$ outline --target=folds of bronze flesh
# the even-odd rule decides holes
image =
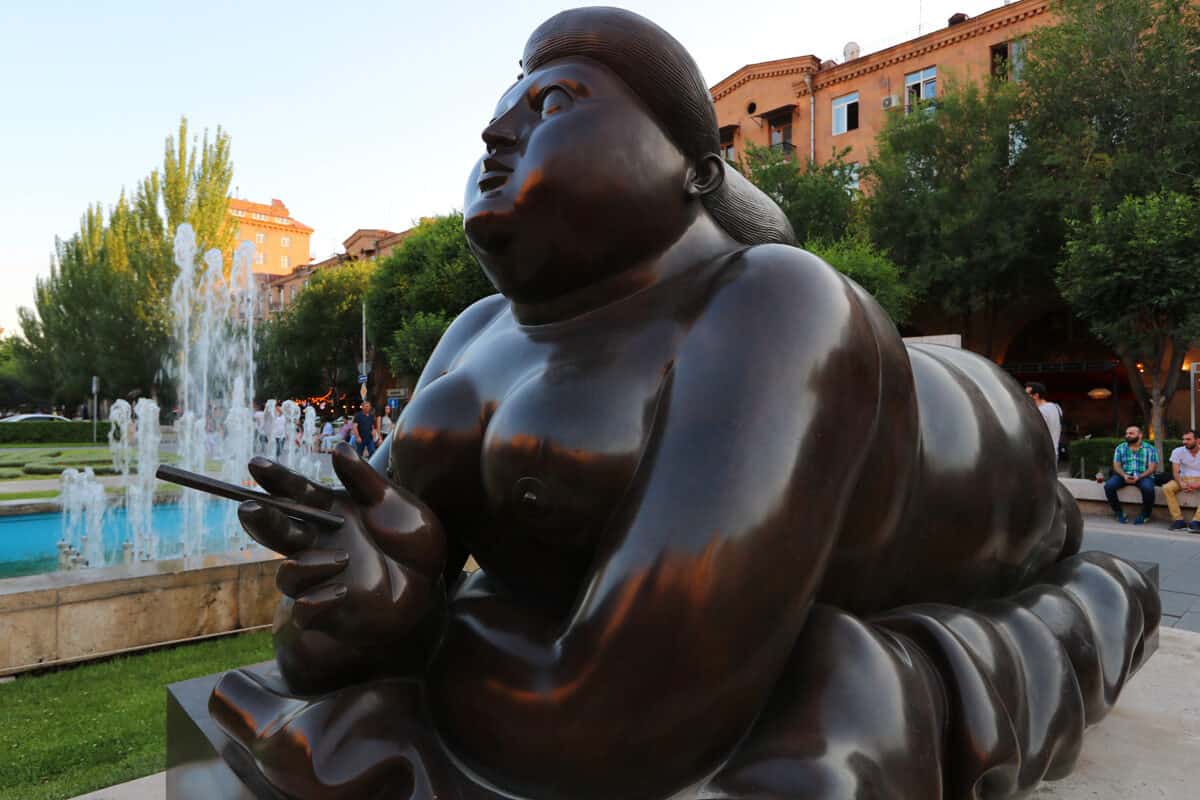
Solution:
[[[494,109],[463,203],[467,240],[499,292],[462,312],[437,345],[393,434],[369,466],[343,445],[332,458],[344,489],[318,487],[268,461],[251,467],[269,493],[344,519],[328,526],[249,500],[239,511],[246,531],[283,556],[274,640],[282,682],[234,671],[218,682],[209,710],[233,743],[281,794],[295,798],[494,798],[630,800],[661,798],[1009,798],[1071,772],[1085,727],[1102,719],[1146,654],[1161,614],[1156,591],[1133,566],[1105,554],[1078,553],[1083,523],[1073,499],[1059,486],[1044,422],[1016,382],[988,361],[958,349],[903,344],[893,324],[866,292],[793,243],[780,210],[720,160],[713,107],[698,69],[681,45],[652,23],[624,10],[597,8],[563,12],[540,26],[524,48],[523,74]]]

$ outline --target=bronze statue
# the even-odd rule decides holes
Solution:
[[[284,554],[275,640],[283,686],[236,671],[222,678],[210,702],[211,713],[282,795],[299,798],[852,798],[1010,798],[1071,770],[1086,726],[1106,714],[1158,626],[1158,594],[1133,566],[1105,554],[1077,554],[1083,525],[1074,501],[1059,485],[1042,420],[1019,386],[990,362],[962,350],[903,345],[892,322],[861,288],[797,247],[779,209],[720,159],[713,105],[699,71],[679,42],[630,11],[588,7],[558,14],[533,32],[523,55],[524,75],[501,97],[465,197],[466,236],[498,293],[465,310],[442,338],[391,438],[370,466],[341,445],[333,461],[346,490],[330,491],[261,459],[251,469],[268,492],[344,516],[340,529],[295,521],[261,503],[243,503],[240,519],[256,540]],[[469,554],[481,569],[461,573]]]

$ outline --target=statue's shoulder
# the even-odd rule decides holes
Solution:
[[[767,244],[748,247],[735,253],[722,268],[716,282],[714,299],[736,304],[748,304],[758,309],[787,308],[791,313],[824,305],[824,301],[846,296],[850,290],[844,278],[828,264],[813,254],[797,247],[781,244]]]
[[[424,384],[430,376],[436,376],[444,372],[459,354],[486,328],[501,315],[510,313],[510,301],[498,292],[476,301],[461,312],[451,323],[437,344],[424,369],[419,386]]]
[[[460,313],[451,324],[447,331],[447,335],[458,329],[473,335],[498,317],[510,309],[510,301],[499,292],[482,298],[474,302]]]

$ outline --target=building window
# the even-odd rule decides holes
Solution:
[[[297,288],[294,284],[290,290],[290,301],[293,302],[295,301],[297,292]]]
[[[735,150],[732,141],[722,141],[720,145],[720,156],[726,161],[732,163],[736,162]]]
[[[284,288],[279,286],[279,305],[281,309],[284,305],[285,299]]]
[[[285,248],[290,247],[290,236],[282,236],[280,242],[281,246]]]
[[[260,221],[267,221],[267,216],[263,214],[259,213],[254,213],[250,215],[252,219]]]
[[[832,132],[834,136],[858,129],[859,125],[859,94],[854,92],[833,100],[832,105]]]
[[[260,252],[256,252],[254,262],[257,265],[262,265],[265,263],[265,259],[264,254]]]
[[[255,243],[260,245],[265,243],[265,234],[260,232],[255,234]]]
[[[282,269],[289,269],[290,265],[290,261],[288,255],[282,255],[281,258],[280,265]]]
[[[230,213],[232,216],[241,218],[246,216],[245,211],[235,210],[231,210]]]
[[[847,166],[846,176],[847,180],[846,185],[847,190],[853,193],[860,190],[860,182],[861,170],[859,162],[850,162]]]
[[[772,149],[780,150],[790,155],[795,150],[792,141],[792,114],[790,110],[786,113],[772,118],[768,120],[770,135],[770,145]]]
[[[991,46],[991,73],[994,78],[1001,80],[1011,80],[1019,83],[1022,79],[1025,61],[1026,39],[1019,39]]]
[[[905,108],[907,113],[918,106],[933,100],[936,96],[936,67],[930,67],[923,70],[905,75]]]

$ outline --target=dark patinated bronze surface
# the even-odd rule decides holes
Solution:
[[[465,198],[466,236],[498,293],[465,310],[442,338],[374,470],[342,445],[333,458],[345,491],[322,489],[266,461],[251,466],[266,491],[346,518],[336,531],[294,520],[263,504],[243,503],[240,519],[256,540],[284,554],[275,640],[282,685],[243,671],[224,676],[209,702],[215,720],[277,791],[294,798],[852,798],[1010,798],[1071,771],[1085,728],[1108,712],[1159,624],[1156,591],[1131,565],[1104,554],[1077,554],[1083,525],[1074,501],[1056,482],[1055,459],[1040,416],[1015,381],[982,357],[940,346],[904,346],[892,322],[861,288],[795,246],[782,212],[720,159],[713,106],[699,71],[679,42],[632,12],[598,8],[564,12],[541,25],[525,46],[522,77],[499,100]],[[482,569],[462,576],[468,554]]]

